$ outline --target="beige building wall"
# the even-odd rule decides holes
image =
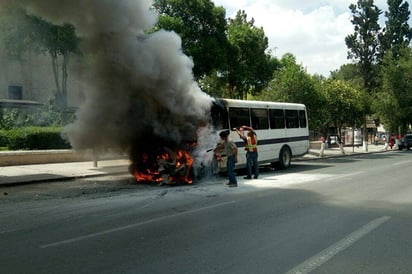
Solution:
[[[9,95],[9,86],[15,86],[22,87],[22,100],[36,101],[44,104],[56,93],[56,87],[52,68],[51,59],[48,55],[42,55],[28,54],[21,60],[13,60],[7,57],[2,49],[0,47],[0,100],[5,99],[12,99]],[[83,92],[83,85],[79,79],[75,79],[68,68],[69,73],[68,84],[68,107],[78,107],[84,99]],[[76,62],[76,58],[71,58],[71,63]],[[60,77],[61,82],[61,74]]]

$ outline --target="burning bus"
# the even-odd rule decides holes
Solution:
[[[290,167],[292,158],[306,154],[309,149],[309,134],[306,108],[303,104],[257,101],[249,101],[217,98],[213,100],[207,113],[207,119],[201,122],[197,128],[189,128],[188,136],[196,137],[176,142],[153,136],[150,137],[151,142],[143,146],[136,146],[135,151],[131,153],[133,163],[129,170],[139,182],[145,181],[170,184],[192,184],[194,179],[209,173],[216,173],[225,169],[226,157],[221,151],[213,155],[213,149],[219,140],[218,135],[221,131],[235,128],[239,128],[243,125],[249,125],[254,128],[258,136],[259,156],[259,164],[271,163],[275,167],[283,169]],[[231,130],[230,137],[240,149],[244,147],[244,143],[235,132]],[[240,155],[236,168],[244,168],[246,164],[246,159]]]

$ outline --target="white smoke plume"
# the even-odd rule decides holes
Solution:
[[[183,141],[197,138],[198,128],[207,124],[207,115],[212,99],[200,90],[193,78],[192,72],[193,64],[192,60],[182,53],[180,37],[175,33],[162,30],[149,35],[143,33],[156,23],[157,17],[151,8],[152,0],[18,0],[31,14],[40,16],[54,23],[60,24],[66,22],[75,25],[77,34],[84,39],[80,50],[92,60],[85,67],[72,73],[82,72],[79,78],[84,80],[86,89],[85,101],[76,114],[78,120],[66,127],[65,133],[74,149],[113,149],[128,152],[132,154],[148,148],[154,148],[162,142],[177,144]]]

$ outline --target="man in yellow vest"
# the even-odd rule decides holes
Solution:
[[[246,155],[247,165],[247,176],[243,178],[246,179],[252,179],[252,165],[254,169],[254,179],[258,179],[259,174],[258,159],[257,142],[258,142],[256,133],[252,127],[244,126],[243,125],[240,129],[247,129],[248,131],[247,135],[245,137],[240,130],[236,128],[234,128],[238,134],[241,139],[244,140],[245,144]]]

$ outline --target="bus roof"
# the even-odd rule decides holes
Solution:
[[[274,102],[268,101],[263,101],[243,100],[235,99],[217,98],[218,101],[226,106],[235,107],[239,107],[260,108],[278,108],[283,109],[287,108],[294,109],[306,109],[305,105],[304,104],[296,103]]]

